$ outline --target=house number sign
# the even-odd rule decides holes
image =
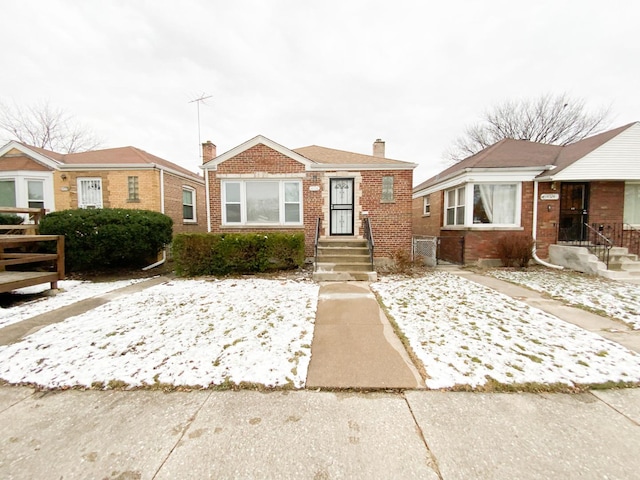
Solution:
[[[540,197],[541,200],[559,200],[560,196],[559,193],[547,193],[545,194],[541,194]]]

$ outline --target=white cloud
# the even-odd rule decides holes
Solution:
[[[24,104],[44,99],[70,112],[113,146],[133,145],[195,170],[199,162],[197,109],[190,101],[205,93],[213,97],[200,108],[201,140],[212,139],[221,153],[260,133],[291,148],[315,144],[369,154],[375,138],[386,139],[388,157],[420,163],[415,175],[416,184],[444,167],[439,158],[458,134],[488,107],[507,98],[566,92],[596,106],[612,104],[615,126],[640,119],[640,100],[635,92],[640,65],[635,59],[636,31],[640,8],[636,2],[619,2],[603,7],[600,1],[514,3],[501,0],[482,2],[454,1],[443,4],[414,1],[391,2],[199,1],[84,2],[35,0],[28,2],[8,2],[2,7],[5,20],[0,33],[5,71],[12,73],[0,77],[0,98]]]

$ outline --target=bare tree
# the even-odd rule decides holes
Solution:
[[[483,114],[481,122],[467,127],[464,134],[455,140],[445,156],[456,163],[505,138],[529,140],[535,142],[558,145],[567,145],[602,131],[609,125],[610,108],[604,108],[591,112],[587,110],[583,99],[571,99],[565,93],[555,96],[548,94],[532,100],[507,101],[494,107]]]
[[[53,107],[47,102],[42,102],[31,106],[23,107],[16,105],[11,107],[0,102],[0,131],[4,131],[9,140],[16,140],[29,145],[61,153],[71,153],[91,150],[100,147],[102,142],[87,128],[75,122],[69,114],[61,109]]]

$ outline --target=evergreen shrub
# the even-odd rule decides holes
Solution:
[[[235,234],[230,233],[216,234],[179,234],[174,237],[172,249],[176,272],[180,276],[220,275],[251,273],[259,273],[301,267],[304,262],[304,237],[303,233],[289,234],[275,232],[271,233],[257,233]]]
[[[65,235],[65,263],[67,271],[91,271],[123,267],[134,268],[146,265],[154,261],[159,253],[167,244],[171,243],[173,222],[171,218],[161,213],[147,210],[105,208],[103,209],[83,209],[59,211],[50,213],[41,220],[39,228],[40,234]]]

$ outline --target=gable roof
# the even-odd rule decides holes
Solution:
[[[13,141],[0,149],[0,156],[15,148],[38,161],[58,170],[70,170],[79,168],[96,170],[100,169],[137,168],[153,168],[157,167],[168,171],[204,183],[203,177],[176,164],[151,154],[143,150],[131,146],[89,151],[77,153],[63,154]]]
[[[405,169],[412,169],[416,167],[416,164],[408,162],[370,155],[361,154],[313,145],[294,149],[294,151],[310,159],[319,164],[325,165],[349,167],[363,167],[383,169],[384,168],[396,169],[400,168]]]
[[[414,169],[417,165],[412,163],[380,157],[366,155],[313,145],[294,149],[289,149],[261,135],[257,135],[251,139],[216,157],[202,165],[202,169],[216,169],[219,164],[257,145],[262,144],[288,157],[305,165],[306,170],[318,170],[335,169],[336,167],[356,169]]]
[[[540,169],[537,175],[539,179],[554,176],[574,164],[617,137],[632,127],[640,128],[640,122],[634,122],[609,131],[601,133],[566,146],[550,145],[522,140],[504,139],[449,167],[433,177],[413,188],[414,193],[434,186],[447,179],[466,172],[483,169]]]
[[[266,146],[304,165],[308,168],[310,167],[312,162],[307,158],[273,141],[262,135],[257,135],[241,144],[203,164],[201,168],[205,170],[215,170],[219,164],[249,149],[261,144]]]

